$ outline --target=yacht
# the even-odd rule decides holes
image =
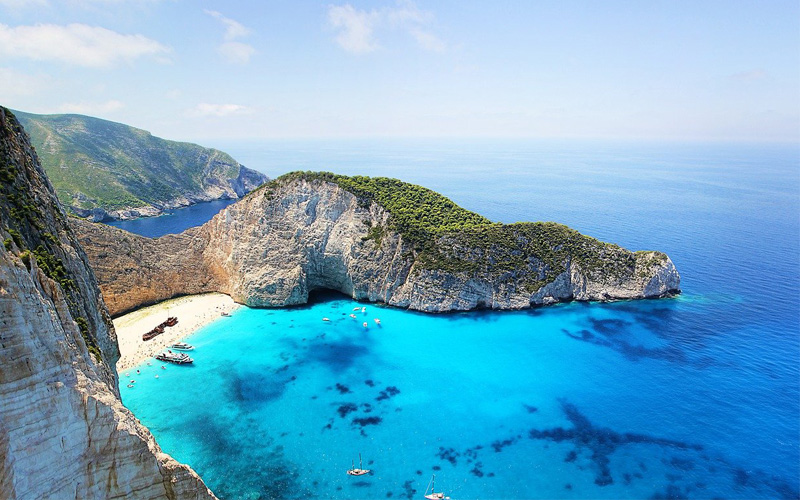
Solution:
[[[194,350],[194,346],[191,345],[187,343],[182,342],[178,342],[169,346],[170,349],[172,349],[184,351]]]
[[[169,351],[165,352],[162,352],[155,356],[156,360],[163,361],[178,364],[189,364],[193,363],[193,359],[184,353],[176,353]]]

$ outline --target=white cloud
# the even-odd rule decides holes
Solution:
[[[154,56],[163,61],[170,50],[165,46],[140,34],[130,35],[121,34],[104,28],[78,24],[62,25],[42,24],[27,26],[10,27],[0,23],[0,56],[29,58],[38,61],[56,61],[88,67],[108,67],[121,60],[130,61],[145,56]]]
[[[101,103],[91,103],[87,102],[73,103],[65,103],[58,107],[58,111],[62,113],[73,113],[91,115],[99,115],[113,112],[123,108],[125,105],[121,101],[115,100],[111,100]]]
[[[331,26],[339,31],[335,39],[342,48],[352,53],[366,53],[374,51],[380,47],[375,34],[376,30],[383,28],[392,28],[405,32],[415,40],[419,47],[427,51],[444,52],[447,48],[446,43],[429,31],[426,27],[434,21],[433,12],[421,10],[411,0],[398,0],[396,6],[375,10],[359,10],[349,4],[339,5],[330,5],[328,9],[328,20]]]
[[[255,53],[255,49],[251,46],[243,43],[230,41],[231,42],[226,42],[220,45],[217,50],[228,62],[239,64],[244,64],[248,63],[251,57]]]
[[[251,57],[256,51],[251,45],[236,41],[236,39],[248,36],[252,31],[233,19],[228,18],[216,11],[208,10],[204,10],[205,13],[219,20],[225,28],[224,38],[225,42],[220,45],[217,50],[228,62],[239,64],[245,64],[249,62]]]
[[[208,10],[204,10],[205,13],[219,20],[226,28],[225,39],[229,41],[238,38],[244,37],[250,34],[250,30],[241,24],[234,20],[226,17],[217,11]]]
[[[433,34],[417,28],[412,28],[408,31],[421,48],[429,51],[442,53],[446,51],[446,44],[440,39]]]
[[[189,111],[189,116],[202,117],[212,116],[221,117],[236,115],[250,114],[254,111],[250,108],[245,106],[234,104],[218,104],[200,103]]]
[[[336,37],[337,43],[345,50],[355,53],[373,52],[379,46],[372,37],[375,26],[381,17],[380,13],[374,10],[368,12],[357,10],[348,4],[341,6],[330,6],[328,13],[329,21],[333,27],[342,29]]]

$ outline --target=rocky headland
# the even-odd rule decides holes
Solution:
[[[226,153],[194,144],[166,140],[152,135],[146,131],[118,123],[81,115],[43,115],[15,112],[30,137],[42,164],[61,201],[72,214],[96,221],[161,215],[166,210],[218,199],[238,199],[267,181],[267,176],[243,166]]]
[[[3,241],[0,257],[0,498],[17,499],[64,498],[133,498],[142,499],[215,498],[194,471],[163,453],[149,431],[121,404],[114,365],[120,356],[113,326],[88,261],[24,131],[11,112],[0,107],[0,237]]]
[[[668,255],[655,251],[632,252],[613,244],[603,243],[557,223],[498,224],[465,210],[433,191],[392,179],[342,176],[325,173],[297,172],[277,178],[221,212],[203,226],[156,239],[140,237],[112,227],[73,219],[73,225],[94,269],[112,316],[178,295],[217,291],[230,295],[236,301],[256,308],[304,304],[313,289],[332,289],[357,299],[428,312],[461,311],[475,309],[520,309],[572,300],[595,301],[666,297],[680,292],[680,277]]]

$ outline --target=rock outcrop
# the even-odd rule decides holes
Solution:
[[[171,141],[152,136],[149,132],[122,124],[82,115],[40,115],[17,112],[17,117],[24,126],[61,201],[73,214],[96,221],[108,219],[126,219],[159,215],[166,210],[218,199],[238,199],[265,182],[267,176],[243,166],[226,153],[194,144]]]
[[[114,364],[120,356],[112,323],[87,260],[21,126],[7,109],[0,107],[0,238],[4,241],[0,251],[0,498],[17,499],[64,498],[135,498],[139,499],[216,498],[190,468],[181,464],[162,452],[149,431],[121,404]]]
[[[313,289],[334,289],[356,299],[374,301],[421,311],[440,312],[481,308],[518,309],[570,300],[610,300],[663,297],[679,292],[680,278],[671,260],[661,252],[633,252],[586,237],[566,227],[551,223],[501,225],[489,223],[475,214],[466,213],[474,225],[462,231],[422,232],[408,226],[396,206],[394,215],[365,190],[347,189],[352,179],[323,174],[290,174],[274,181],[224,210],[203,226],[153,240],[99,224],[75,220],[73,224],[95,270],[109,308],[114,315],[180,294],[218,291],[231,295],[236,301],[255,307],[285,306],[305,303]],[[440,196],[434,200],[438,205],[464,211]],[[391,180],[387,185],[404,187],[411,186]]]

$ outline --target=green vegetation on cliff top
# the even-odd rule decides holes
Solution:
[[[99,207],[107,211],[138,207],[153,204],[158,206],[184,194],[202,192],[209,182],[224,183],[239,176],[241,165],[223,152],[193,144],[170,141],[153,136],[148,132],[118,123],[80,115],[38,115],[14,111],[29,136],[62,204],[77,212]]]
[[[601,275],[613,279],[629,276],[635,270],[636,254],[610,243],[605,243],[582,234],[564,225],[551,222],[524,222],[512,224],[495,223],[473,212],[463,209],[447,198],[429,189],[390,178],[358,176],[347,176],[324,172],[293,172],[279,177],[265,187],[265,196],[272,197],[277,186],[294,180],[321,181],[334,183],[356,196],[362,206],[367,207],[372,201],[383,207],[390,215],[388,225],[414,246],[418,262],[422,267],[456,273],[462,272],[504,274],[510,278],[521,269],[537,270],[526,285],[533,292],[566,270],[567,263],[574,262],[591,275]],[[383,230],[370,228],[365,239],[374,239],[378,245],[383,237]],[[667,256],[657,252],[651,254],[659,260]]]

